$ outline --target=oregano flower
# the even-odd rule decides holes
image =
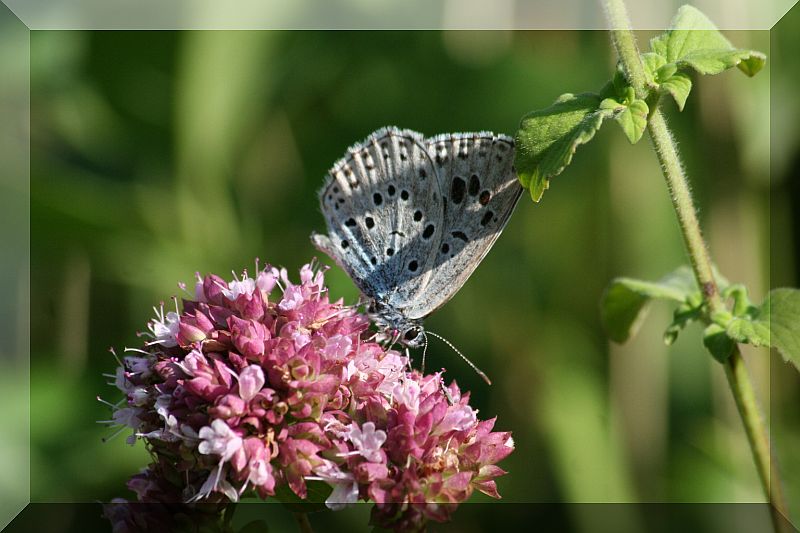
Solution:
[[[406,355],[376,342],[367,316],[339,301],[330,301],[322,270],[310,264],[301,268],[299,285],[290,281],[287,271],[266,266],[251,277],[246,272],[230,281],[214,275],[198,276],[193,295],[183,299],[181,308],[165,313],[162,305],[148,324],[149,338],[142,349],[129,349],[112,382],[126,397],[115,409],[110,423],[133,430],[128,442],[144,439],[155,461],[128,482],[138,501],[177,504],[199,502],[228,506],[247,494],[263,499],[277,496],[284,486],[302,500],[311,500],[310,483],[326,488],[325,505],[334,510],[359,501],[374,501],[372,523],[386,528],[422,529],[427,520],[444,521],[475,489],[499,499],[495,479],[506,473],[495,465],[515,449],[509,432],[492,432],[494,420],[480,421],[455,382],[445,385],[441,373],[425,375],[411,369]],[[106,514],[121,527],[130,523],[136,510],[109,509]]]

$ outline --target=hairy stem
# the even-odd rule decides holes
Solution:
[[[643,99],[647,96],[645,71],[639,56],[634,34],[630,29],[630,22],[623,0],[607,0],[603,2],[613,43],[619,57],[623,63],[628,80],[634,88],[637,98]]]
[[[707,247],[703,238],[686,176],[681,164],[676,145],[660,110],[656,109],[652,114],[648,122],[648,131],[659,160],[679,223],[694,273],[711,313],[725,308],[720,297],[714,276]]]
[[[720,296],[713,272],[712,263],[701,231],[686,175],[682,166],[675,142],[660,110],[655,109],[648,121],[648,131],[659,160],[679,223],[684,241],[698,285],[701,289],[709,313],[725,310],[725,304]],[[786,516],[786,506],[783,500],[780,482],[776,474],[771,484],[771,459],[768,432],[757,403],[748,373],[737,347],[725,364],[726,376],[746,432],[755,463],[767,501],[771,502],[775,510]],[[648,90],[644,70],[623,0],[603,0],[610,27],[612,40],[629,82],[633,85],[637,98],[646,98]],[[778,518],[774,515],[776,530],[780,530]]]
[[[737,347],[725,366],[726,375],[751,445],[754,460],[758,469],[765,494],[770,497],[776,509],[787,516],[781,485],[775,472],[775,484],[770,485],[771,475],[770,448],[768,436],[763,429],[764,425],[753,389],[743,360]]]

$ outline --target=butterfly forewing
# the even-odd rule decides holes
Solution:
[[[363,142],[351,147],[345,157],[334,165],[320,194],[321,206],[328,225],[329,239],[318,235],[313,238],[316,245],[331,256],[343,267],[366,296],[389,303],[393,307],[404,307],[419,299],[419,293],[433,275],[432,264],[435,259],[429,251],[441,240],[442,200],[434,167],[421,135],[411,131],[388,128],[374,133]]]
[[[431,277],[425,281],[424,298],[419,298],[403,309],[404,315],[412,319],[425,317],[449,300],[463,285],[490,249],[504,228],[522,192],[513,167],[513,142],[509,137],[483,133],[450,134],[442,135],[426,140],[427,151],[433,159],[439,184],[443,197],[443,230],[440,239],[432,253],[434,258]]]

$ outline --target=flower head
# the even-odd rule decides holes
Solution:
[[[514,449],[509,433],[492,431],[494,420],[480,421],[455,382],[445,388],[441,374],[425,375],[408,370],[408,358],[372,340],[368,318],[354,309],[329,300],[322,271],[308,264],[300,270],[300,284],[292,283],[286,270],[264,267],[251,278],[245,273],[229,282],[211,274],[197,280],[193,299],[183,300],[183,309],[165,313],[162,306],[148,324],[151,340],[126,358],[111,383],[124,393],[127,401],[116,407],[110,423],[134,429],[134,435],[147,441],[156,461],[130,481],[139,502],[233,502],[247,490],[261,498],[273,497],[282,485],[301,498],[309,497],[309,483],[321,483],[328,487],[327,506],[337,509],[360,500],[374,501],[373,523],[393,529],[422,528],[427,520],[446,520],[454,508],[475,490],[499,497],[494,479],[506,472],[495,465]],[[130,517],[117,508],[115,515],[121,525]]]

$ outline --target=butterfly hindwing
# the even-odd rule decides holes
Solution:
[[[434,253],[433,274],[426,282],[423,298],[419,298],[403,309],[404,315],[411,319],[425,317],[449,300],[463,285],[488,252],[504,228],[523,190],[517,179],[513,166],[513,140],[505,136],[482,133],[445,134],[426,140],[427,151],[432,156],[443,197],[443,231]]]

